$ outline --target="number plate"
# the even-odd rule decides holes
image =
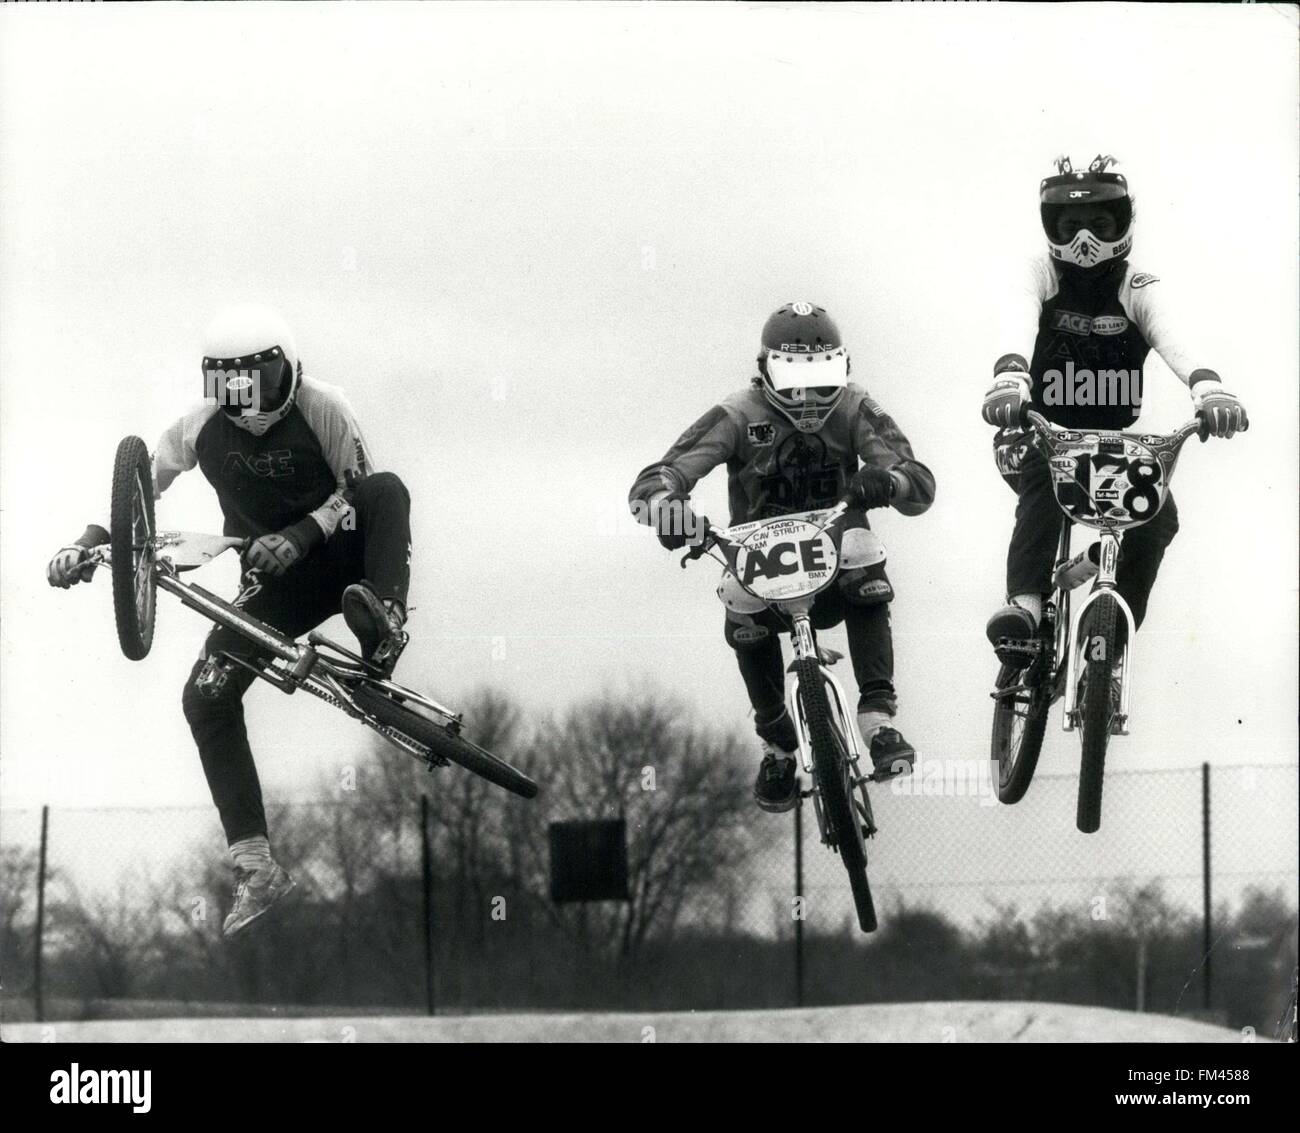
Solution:
[[[1162,506],[1167,490],[1167,480],[1155,452],[1148,446],[1130,437],[1105,433],[1083,435],[1080,440],[1060,443],[1049,460],[1054,490],[1059,504],[1075,521],[1091,526],[1133,526],[1150,520]]]
[[[812,595],[827,585],[835,575],[838,565],[838,553],[833,538],[822,531],[820,524],[796,517],[783,517],[756,525],[750,533],[739,538],[733,568],[736,578],[756,596],[768,602],[787,601]],[[745,528],[731,530],[732,537],[739,537]]]

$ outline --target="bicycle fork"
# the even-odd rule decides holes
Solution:
[[[803,705],[798,693],[798,682],[794,672],[796,662],[809,658],[815,660],[828,693],[828,702],[835,729],[843,737],[848,754],[850,777],[850,801],[859,812],[867,836],[875,835],[876,829],[865,785],[871,777],[862,773],[860,766],[861,754],[856,730],[841,683],[820,661],[809,617],[805,611],[793,614],[791,634],[794,660],[788,670],[790,674],[787,690],[787,698],[798,741],[798,756],[803,769],[813,784],[817,784]],[[829,845],[833,843],[815,788],[812,794],[822,842]],[[860,797],[860,802],[852,797],[855,789]]]
[[[1125,644],[1118,657],[1110,659],[1121,666],[1121,690],[1119,711],[1112,724],[1114,734],[1127,735],[1132,683],[1132,644],[1135,632],[1134,619],[1129,605],[1117,589],[1116,576],[1122,534],[1106,530],[1101,532],[1097,571],[1091,592],[1073,610],[1069,609],[1069,590],[1062,588],[1060,602],[1061,615],[1059,626],[1069,625],[1069,632],[1059,646],[1065,650],[1066,675],[1063,702],[1063,730],[1069,732],[1081,724],[1081,711],[1078,701],[1078,684],[1085,652],[1092,644],[1080,636],[1080,628],[1088,608],[1103,594],[1111,594],[1127,626]],[[1070,525],[1064,524],[1057,562],[1062,564],[1068,558]]]

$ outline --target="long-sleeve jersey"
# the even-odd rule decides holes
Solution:
[[[735,393],[703,415],[673,445],[662,459],[639,472],[628,500],[638,518],[647,523],[650,501],[667,490],[689,493],[697,481],[719,464],[727,464],[731,525],[833,505],[844,492],[848,478],[858,470],[859,462],[896,473],[901,484],[892,505],[909,516],[924,512],[933,501],[935,488],[932,472],[914,458],[911,446],[895,422],[860,386],[850,383],[825,424],[817,432],[802,433],[768,403],[761,390],[754,387]]]
[[[1189,349],[1194,336],[1176,324],[1158,277],[1120,261],[1109,272],[1091,273],[1072,272],[1056,266],[1046,254],[1033,260],[1023,288],[1014,295],[1003,334],[1010,352],[997,359],[995,374],[1017,369],[1029,372],[1033,406],[1049,420],[1064,427],[1120,430],[1131,426],[1140,413],[1144,363],[1153,348],[1182,381],[1190,386],[1203,379],[1218,379],[1213,371],[1198,367]],[[1086,370],[1097,376],[1084,405],[1074,396],[1072,376]],[[1102,377],[1103,372],[1122,373],[1122,378]],[[1067,384],[1072,387],[1064,399],[1060,396]]]
[[[180,418],[163,433],[153,457],[154,496],[159,497],[180,473],[198,466],[217,493],[225,519],[224,532],[227,536],[254,537],[283,529],[310,514],[328,539],[348,510],[350,487],[376,470],[349,403],[340,388],[303,377],[291,411],[259,437],[237,426],[214,402],[206,402]]]

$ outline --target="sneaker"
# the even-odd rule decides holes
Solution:
[[[895,778],[906,776],[912,773],[916,752],[893,727],[880,727],[871,740],[869,749],[874,769],[874,781],[881,782]]]
[[[268,911],[272,905],[293,890],[296,884],[289,874],[275,862],[254,871],[240,868],[236,868],[236,883],[232,909],[223,922],[223,935],[229,938],[235,936]]]
[[[779,813],[791,810],[798,802],[798,787],[796,777],[796,762],[793,756],[771,746],[767,746],[754,786],[754,797],[758,806],[765,811]]]
[[[1009,604],[996,612],[987,623],[986,634],[1000,662],[1014,669],[1022,669],[1031,664],[1037,651],[1037,626],[1031,613],[1019,605]]]
[[[382,601],[368,582],[363,581],[347,586],[342,597],[342,612],[348,626],[359,642],[361,655],[386,676],[391,674],[401,653],[408,642],[408,635],[402,630],[405,620],[405,613],[400,602],[392,600]]]

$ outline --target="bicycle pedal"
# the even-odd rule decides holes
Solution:
[[[1040,650],[1040,642],[1035,640],[999,638],[994,644],[995,655],[1001,663],[1017,669],[1026,668],[1033,663]]]

